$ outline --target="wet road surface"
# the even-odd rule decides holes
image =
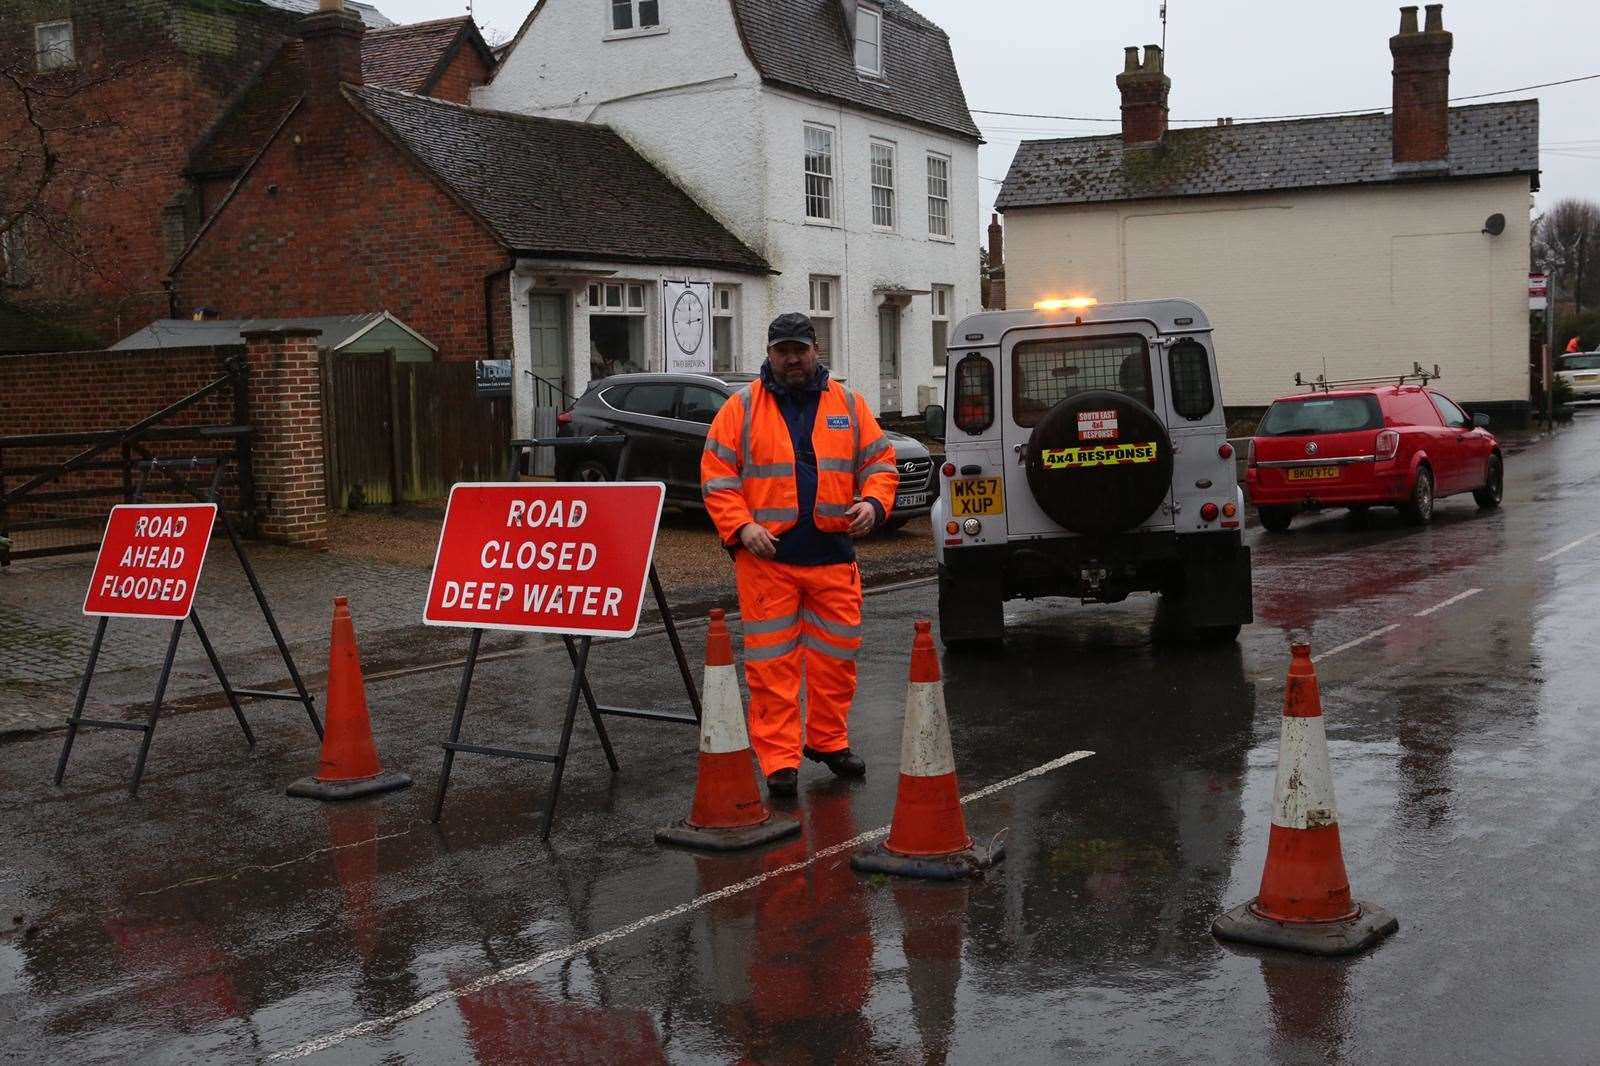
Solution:
[[[952,734],[963,793],[1001,786],[964,807],[974,836],[1005,834],[1007,857],[985,880],[956,886],[858,877],[843,845],[890,822],[912,620],[935,613],[930,584],[872,596],[851,740],[871,765],[865,783],[836,782],[811,763],[801,771],[802,837],[750,853],[710,857],[656,847],[650,830],[684,815],[693,791],[695,736],[682,726],[611,720],[623,773],[609,775],[592,731],[581,721],[551,845],[537,842],[546,769],[462,755],[441,826],[426,822],[459,672],[449,669],[375,680],[368,688],[384,762],[418,778],[413,790],[336,807],[283,798],[282,786],[315,766],[317,748],[295,706],[251,705],[260,745],[248,753],[226,711],[178,715],[163,723],[139,800],[125,794],[136,737],[100,732],[80,738],[65,788],[48,787],[60,737],[0,745],[0,921],[22,920],[0,934],[0,1056],[18,1061],[635,1062],[1305,1061],[1586,1062],[1600,1054],[1600,926],[1596,922],[1596,650],[1600,646],[1600,416],[1582,415],[1574,428],[1508,459],[1506,508],[1479,514],[1468,497],[1443,502],[1433,527],[1414,531],[1383,511],[1356,527],[1339,512],[1300,519],[1285,537],[1254,532],[1257,618],[1236,647],[1176,650],[1151,645],[1152,600],[1085,609],[1053,602],[1012,605],[1004,655],[944,658]],[[1328,961],[1221,947],[1208,933],[1216,913],[1255,894],[1265,850],[1288,637],[1310,638],[1317,653],[1345,853],[1355,893],[1396,913],[1401,931],[1364,957]],[[465,735],[479,742],[553,747],[565,685],[558,645],[481,666]],[[655,636],[597,650],[594,674],[604,701],[680,703],[664,640]],[[444,633],[417,661],[460,655],[466,638]]]

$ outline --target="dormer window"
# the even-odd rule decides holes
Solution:
[[[654,29],[659,26],[659,0],[611,0],[611,12],[610,31],[614,34],[619,34]]]
[[[880,9],[861,4],[856,8],[855,49],[855,61],[857,69],[862,73],[877,76],[882,75],[882,14]]]

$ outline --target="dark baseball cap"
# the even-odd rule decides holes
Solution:
[[[801,342],[813,345],[816,343],[816,331],[813,323],[807,315],[797,312],[792,312],[778,315],[769,325],[767,345],[769,348],[783,342]]]

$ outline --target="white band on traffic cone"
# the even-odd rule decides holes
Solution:
[[[942,682],[913,682],[908,686],[901,752],[901,773],[906,776],[931,777],[954,774],[955,770]]]
[[[1338,824],[1323,716],[1283,716],[1271,824],[1290,829],[1306,829]]]
[[[722,754],[740,751],[750,748],[736,668],[732,665],[706,665],[704,673],[704,691],[699,751],[709,754]]]

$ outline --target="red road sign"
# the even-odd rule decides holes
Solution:
[[[85,615],[180,620],[189,616],[217,514],[216,503],[192,504],[127,504],[114,506],[109,516],[83,609]]]
[[[424,622],[431,625],[518,630],[601,637],[628,637],[637,629],[665,491],[662,483],[529,483],[459,483],[452,488],[424,611]]]

